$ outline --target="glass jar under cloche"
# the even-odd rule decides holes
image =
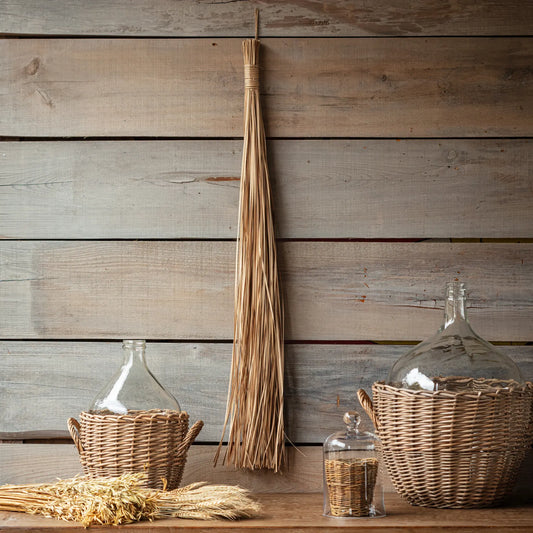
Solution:
[[[474,332],[467,318],[466,292],[464,283],[455,281],[447,283],[446,288],[443,324],[434,335],[414,347],[397,360],[390,372],[386,383],[399,388],[434,391],[439,390],[464,390],[475,389],[480,383],[493,385],[499,388],[505,388],[523,385],[524,379],[517,365],[507,356]]]
[[[330,435],[325,441],[323,447],[324,501],[324,515],[332,517],[376,517],[385,516],[379,447],[379,440],[374,434],[359,430],[360,416],[356,411],[350,411],[344,414],[343,420],[346,426],[344,430]]]

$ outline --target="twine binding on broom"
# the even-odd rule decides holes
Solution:
[[[257,37],[258,14],[256,10],[256,38],[243,41],[245,90],[244,109],[244,135],[239,207],[239,226],[236,261],[234,326],[234,336],[231,375],[223,434],[214,461],[216,466],[226,428],[229,422],[229,436],[224,461],[239,468],[280,470],[284,459],[283,392],[284,349],[283,340],[283,312],[280,289],[267,160],[266,141],[259,94],[259,41]]]

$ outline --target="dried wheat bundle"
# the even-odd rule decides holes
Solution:
[[[84,477],[62,480],[53,483],[28,485],[5,485],[0,488],[0,510],[18,511],[50,517],[81,522],[84,526],[109,524],[116,525],[134,522],[145,519],[153,520],[157,513],[157,505],[152,494],[139,490],[139,481],[144,474],[125,474],[117,478],[101,479],[91,479]]]
[[[224,460],[239,468],[280,470],[284,457],[283,386],[284,348],[283,341],[283,312],[279,281],[267,159],[266,142],[259,95],[259,41],[257,37],[243,42],[245,85],[244,116],[244,136],[239,208],[239,225],[236,266],[233,355],[224,432],[230,420],[228,442]],[[216,465],[220,451],[221,443],[214,460]]]
[[[220,485],[209,485],[202,483],[197,483],[171,491],[159,491],[155,496],[158,508],[157,518],[174,517],[178,518],[203,519],[223,518],[228,519],[252,518],[260,513],[259,504],[250,498],[248,491],[238,486]]]
[[[95,479],[84,477],[78,477],[46,484],[18,485],[5,485],[0,487],[0,510],[40,514],[48,517],[81,522],[84,527],[95,525],[118,525],[140,521],[174,517],[178,518],[205,519],[225,518],[230,519],[248,518],[259,515],[260,510],[259,505],[251,499],[247,491],[237,486],[213,485],[198,483],[170,491],[146,489],[139,487],[144,474],[136,474],[124,474],[115,478]]]

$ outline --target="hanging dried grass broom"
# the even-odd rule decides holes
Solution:
[[[245,88],[244,109],[244,136],[239,205],[239,224],[236,265],[233,356],[223,436],[230,419],[228,442],[224,460],[239,468],[280,470],[284,457],[283,390],[284,346],[283,341],[283,311],[279,283],[264,126],[261,110],[259,91],[259,66],[258,13],[256,9],[256,37],[243,42]],[[216,465],[222,444],[222,439],[214,459]]]

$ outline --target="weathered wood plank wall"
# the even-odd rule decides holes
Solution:
[[[154,339],[207,339],[232,340],[235,242],[225,241],[19,241],[5,240],[0,245],[5,263],[3,282],[0,286],[1,336],[9,338],[116,338],[118,332],[129,337],[139,335]],[[374,340],[416,341],[425,332],[435,331],[442,322],[442,287],[444,280],[459,278],[470,281],[471,318],[481,335],[496,341],[529,341],[533,319],[533,247],[528,243],[298,242],[279,243],[281,272],[287,309],[286,339],[299,341]]]
[[[363,238],[368,239],[415,238],[506,238],[527,237],[533,233],[533,218],[531,214],[531,163],[532,141],[528,139],[499,139],[317,140],[274,140],[269,143],[270,168],[275,180],[273,184],[277,235],[281,238]],[[0,142],[1,171],[4,187],[2,191],[1,234],[3,238],[22,239],[210,238],[233,239],[235,235],[242,143],[236,140],[161,141],[90,141]]]
[[[410,38],[393,39],[373,38],[263,39],[263,99],[266,105],[265,126],[268,135],[280,137],[462,137],[527,136],[530,132],[528,102],[533,52],[528,38],[465,38],[428,39]],[[102,137],[113,136],[232,137],[242,135],[242,66],[241,39],[6,39],[0,42],[0,83],[11,87],[10,91],[0,93],[0,135],[32,137]]]
[[[234,480],[258,490],[321,490],[320,442],[337,427],[343,411],[354,405],[356,389],[384,377],[392,362],[412,343],[430,335],[441,321],[443,283],[457,276],[468,283],[473,326],[517,361],[528,379],[533,379],[533,164],[533,9],[530,1],[467,0],[453,3],[417,0],[400,5],[392,0],[307,2],[265,1],[206,3],[196,0],[78,1],[74,0],[0,2],[0,218],[0,439],[20,442],[0,445],[0,482],[40,481],[77,472],[74,449],[64,444],[21,444],[26,441],[65,438],[65,419],[80,412],[119,363],[120,338],[147,337],[151,366],[192,415],[207,422],[191,458],[187,479]],[[302,445],[306,458],[294,451],[286,476],[236,473],[209,465],[222,425],[230,360],[233,276],[242,129],[242,61],[239,41],[253,32],[253,9],[261,8],[263,96],[287,314],[287,429],[290,439]]]
[[[466,0],[444,4],[436,0],[411,0],[407,3],[384,0],[362,3],[345,0],[318,2],[295,0],[280,1],[272,0],[238,0],[234,2],[204,2],[197,0],[136,0],[134,9],[129,0],[93,0],[88,3],[81,0],[48,0],[44,3],[38,0],[12,0],[3,12],[0,32],[5,34],[135,36],[199,37],[214,36],[249,36],[251,25],[250,13],[255,6],[261,9],[261,34],[265,36],[377,36],[515,35],[530,35],[533,27],[533,15],[528,1],[518,0],[485,0],[478,2]]]
[[[1,439],[37,439],[66,437],[65,416],[76,416],[93,401],[94,394],[106,384],[108,376],[116,370],[116,359],[110,356],[116,348],[116,343],[104,342],[74,342],[4,341],[0,346],[0,357],[4,358],[3,373],[10,378],[0,383],[0,410],[3,414]],[[324,435],[339,430],[335,413],[352,408],[356,390],[361,387],[369,390],[373,382],[383,378],[392,364],[405,350],[405,346],[366,344],[341,345],[333,344],[288,344],[287,349],[286,374],[286,388],[288,435],[291,441],[307,445],[320,442]],[[231,345],[227,343],[194,343],[156,342],[150,344],[150,367],[164,385],[180,399],[180,403],[189,413],[192,419],[200,418],[206,423],[199,440],[203,442],[216,442],[221,437],[229,375],[226,367],[231,363]],[[518,363],[525,374],[533,375],[533,346],[506,346],[505,351]],[[17,402],[17,409],[13,409],[13,397]],[[37,400],[40,409],[34,409]]]

